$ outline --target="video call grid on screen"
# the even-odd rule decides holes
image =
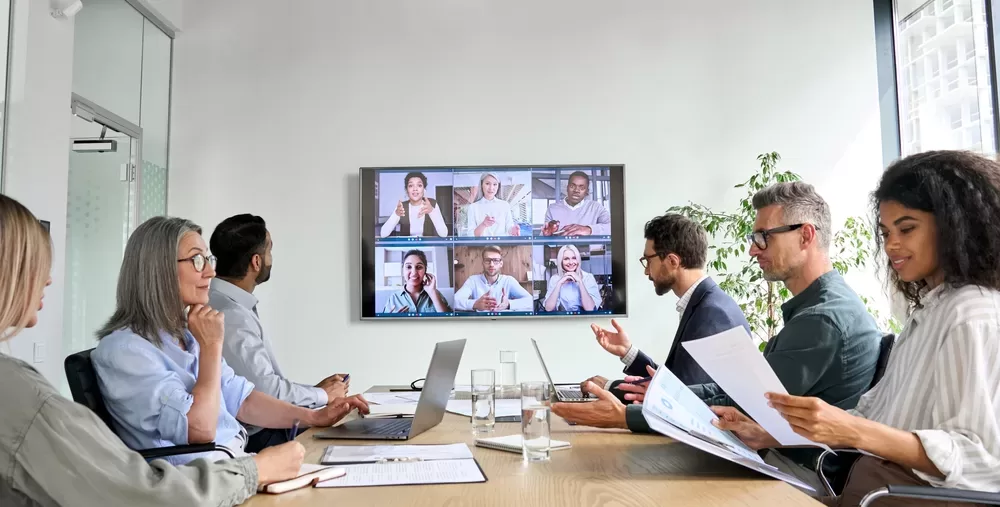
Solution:
[[[369,168],[361,169],[362,243],[362,319],[449,317],[486,317],[493,318],[592,315],[626,315],[624,207],[624,166],[616,165],[516,166],[471,167]]]

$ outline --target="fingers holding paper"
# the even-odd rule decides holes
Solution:
[[[597,397],[598,401],[583,403],[554,403],[551,407],[552,412],[570,422],[582,425],[603,428],[618,428],[627,429],[626,416],[626,407],[614,395],[593,383],[588,381],[581,386],[581,390]]]
[[[713,425],[721,429],[730,431],[751,448],[757,450],[779,446],[779,444],[764,428],[734,407],[711,406],[712,410],[719,418],[712,421]]]
[[[815,442],[825,444],[831,447],[856,447],[859,439],[859,432],[857,426],[858,418],[837,407],[833,406],[818,398],[812,397],[803,397],[774,393],[767,393],[768,405],[776,410],[788,421],[794,432]]]

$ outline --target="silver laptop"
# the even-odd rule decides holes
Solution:
[[[415,413],[413,418],[374,419],[365,418],[355,420],[315,433],[315,438],[326,439],[391,440],[407,440],[439,424],[442,420],[454,383],[458,368],[466,343],[465,339],[437,343],[428,370]]]
[[[565,384],[558,386],[554,383],[535,339],[532,338],[531,341],[539,360],[545,375],[553,389],[552,402],[587,402],[596,401],[597,397],[592,397],[588,394],[582,392],[578,384]]]

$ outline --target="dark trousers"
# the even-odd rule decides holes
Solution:
[[[258,453],[264,449],[273,446],[279,445],[290,441],[290,429],[272,429],[264,428],[248,438],[245,450],[248,453]],[[300,428],[296,436],[302,433],[307,428]]]
[[[930,485],[918,477],[911,470],[905,469],[896,464],[869,456],[863,456],[854,463],[841,496],[820,498],[819,500],[828,506],[846,507],[859,505],[862,498],[871,491],[890,485],[902,485],[925,486]],[[876,507],[947,507],[958,506],[967,507],[984,506],[980,504],[929,501],[904,498],[881,498],[872,503]]]

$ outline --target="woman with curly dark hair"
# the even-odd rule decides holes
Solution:
[[[855,410],[844,411],[816,399],[768,393],[769,404],[778,410],[798,434],[835,448],[856,448],[868,453],[853,464],[841,497],[822,499],[829,505],[858,505],[869,492],[890,485],[920,485],[992,492],[1000,491],[1000,255],[1000,164],[970,153],[938,150],[911,156],[890,165],[871,197],[880,235],[878,242],[885,252],[891,281],[911,303],[911,314],[895,344],[883,379],[860,400]],[[778,444],[762,428],[735,410],[716,408],[720,427],[734,430],[746,443],[760,449]],[[882,499],[877,506],[912,505],[913,499]],[[923,502],[919,505],[945,505],[945,502]]]

